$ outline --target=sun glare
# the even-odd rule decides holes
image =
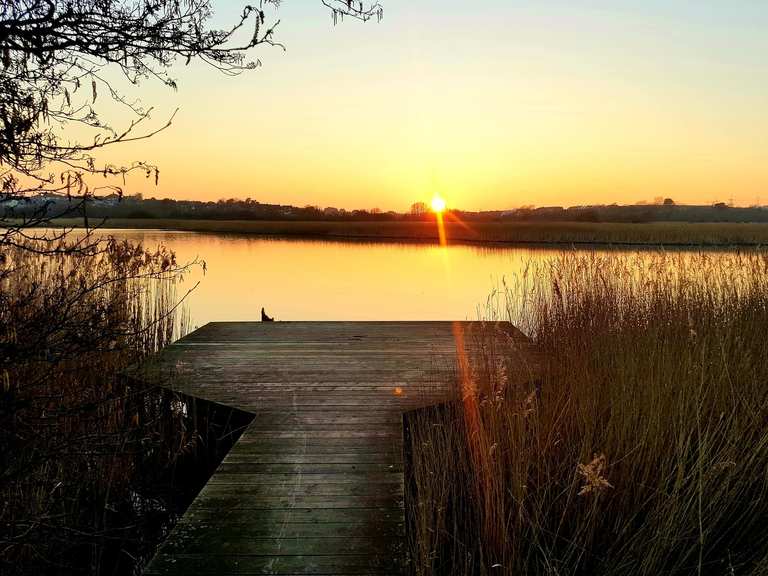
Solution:
[[[435,196],[431,202],[431,207],[433,212],[437,213],[441,213],[445,211],[446,207],[446,203],[444,199],[439,196]]]

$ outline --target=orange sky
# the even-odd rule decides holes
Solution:
[[[162,168],[159,187],[132,178],[127,193],[141,192],[148,196],[201,199],[248,196],[263,202],[405,210],[414,200],[428,200],[438,191],[452,206],[467,209],[500,209],[522,205],[629,203],[669,195],[679,202],[703,203],[734,198],[737,204],[768,203],[768,34],[768,3],[747,0],[691,2],[633,1],[487,1],[479,8],[468,2],[425,0],[421,2],[387,1],[382,23],[345,22],[335,27],[318,1],[298,0],[281,5],[279,36],[288,49],[268,48],[256,52],[264,67],[234,79],[196,65],[178,68],[179,92],[146,82],[139,93],[146,104],[154,104],[157,124],[178,106],[180,111],[172,129],[149,140],[112,150],[111,158],[149,160]],[[221,21],[231,20],[239,5],[230,0],[215,2]]]

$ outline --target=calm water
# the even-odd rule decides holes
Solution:
[[[118,237],[141,241],[149,248],[163,243],[175,251],[180,262],[201,258],[207,263],[207,273],[195,272],[182,285],[182,291],[201,281],[187,299],[193,327],[212,321],[259,320],[262,306],[278,320],[452,320],[475,319],[491,293],[507,278],[520,271],[528,260],[553,258],[561,252],[555,249],[504,247],[451,246],[443,248],[435,245],[350,242],[260,238],[256,237],[163,231],[113,230],[108,232]]]

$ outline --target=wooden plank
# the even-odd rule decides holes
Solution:
[[[360,482],[354,483],[345,483],[326,481],[319,482],[314,479],[301,483],[301,491],[298,495],[291,484],[229,484],[222,482],[208,483],[201,493],[202,498],[195,501],[195,505],[204,505],[209,501],[217,500],[221,502],[228,498],[238,503],[243,503],[265,497],[284,497],[285,495],[322,498],[364,496],[391,497],[403,497],[403,482],[377,483]]]
[[[362,454],[382,454],[395,452],[402,449],[402,443],[400,438],[391,437],[383,438],[332,438],[320,439],[313,437],[294,439],[274,439],[248,436],[239,440],[237,452],[230,452],[230,456],[235,457],[242,454],[330,454],[339,453]]]
[[[236,454],[228,455],[225,461],[227,465],[240,464],[268,464],[272,465],[279,464],[322,464],[330,465],[339,464],[367,464],[371,463],[382,464],[391,464],[396,455],[389,451],[385,452],[341,453],[287,453],[278,452],[262,453],[244,453],[239,450]]]
[[[347,439],[351,440],[355,439],[360,440],[376,439],[380,440],[387,439],[391,439],[399,433],[396,429],[384,428],[385,429],[362,430],[357,429],[351,430],[343,430],[323,429],[322,436],[329,439]],[[259,429],[252,430],[248,429],[248,435],[250,439],[306,439],[317,437],[306,431],[293,429],[257,430]]]
[[[218,510],[193,506],[187,512],[184,517],[184,523],[189,524],[204,524],[208,526],[236,526],[239,530],[241,525],[281,525],[293,523],[305,524],[309,523],[320,524],[340,522],[359,525],[371,528],[386,524],[402,524],[403,520],[402,510],[398,507],[370,508],[359,508],[355,509],[299,508],[262,509],[240,508],[233,509],[222,515]],[[362,509],[365,513],[361,514]]]
[[[178,341],[149,363],[141,376],[187,394],[252,412],[254,419],[152,560],[146,572],[153,575],[344,574],[401,574],[403,569],[405,519],[404,510],[402,412],[456,397],[457,355],[470,353],[484,327],[472,322],[228,322],[208,324]],[[528,340],[512,327],[499,325],[506,337],[520,344],[522,373],[529,369]],[[457,350],[456,332],[463,334],[463,350]]]
[[[337,484],[357,484],[361,483],[374,484],[396,484],[401,485],[403,481],[402,472],[379,472],[368,474],[313,474],[306,478],[301,475],[293,473],[267,473],[263,474],[249,473],[235,474],[223,472],[218,472],[209,480],[209,484],[223,484],[247,486],[257,484],[266,484],[293,485],[301,487],[308,483],[314,483],[325,482]]]
[[[278,556],[308,556],[390,555],[398,552],[398,544],[389,539],[382,538],[372,535],[367,537],[353,536],[330,536],[322,538],[313,537],[295,538],[264,538],[232,539],[230,534],[225,530],[208,530],[193,537],[188,538],[183,541],[177,540],[167,547],[164,552],[169,555],[177,551],[186,554],[207,554],[212,548],[224,551],[229,555]]]
[[[269,574],[282,575],[305,574],[347,575],[378,574],[398,574],[401,570],[399,562],[390,554],[375,556],[367,554],[357,555],[297,556],[273,556],[213,555],[209,553],[197,555],[168,555],[163,553],[157,556],[146,574],[163,574],[210,575],[233,574],[246,576]]]
[[[393,494],[386,490],[376,490],[370,495],[335,495],[325,494],[313,495],[302,492],[298,494],[291,488],[287,488],[281,495],[268,495],[243,497],[242,491],[238,490],[229,491],[223,494],[207,493],[197,505],[197,509],[212,509],[222,513],[234,509],[247,509],[252,510],[296,508],[328,509],[349,508],[355,509],[364,508],[378,508],[392,506],[399,508],[403,507],[402,494]]]
[[[405,535],[405,527],[403,523],[386,523],[375,525],[368,525],[364,523],[341,522],[317,523],[313,522],[303,523],[298,522],[281,524],[263,523],[249,523],[237,525],[232,529],[225,526],[216,526],[208,524],[183,522],[179,523],[160,552],[165,553],[166,548],[174,546],[174,553],[179,553],[175,542],[184,542],[188,538],[197,538],[198,533],[201,538],[225,529],[229,536],[230,547],[236,541],[249,541],[267,538],[275,538],[277,534],[282,539],[312,539],[349,538],[361,535],[362,530],[369,528],[372,535],[386,540],[392,539],[397,541]],[[221,549],[212,547],[208,552],[213,555],[223,554]]]
[[[393,462],[391,459],[387,462],[370,463],[358,462],[330,463],[326,462],[294,463],[269,463],[224,461],[217,470],[217,474],[276,474],[311,475],[319,474],[324,475],[342,475],[359,474],[370,475],[394,472],[402,472],[402,462]]]

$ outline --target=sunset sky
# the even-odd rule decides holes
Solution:
[[[118,158],[151,160],[162,168],[158,188],[134,179],[127,192],[142,192],[148,196],[201,199],[248,196],[263,202],[406,210],[411,203],[441,193],[451,206],[468,209],[500,209],[522,205],[629,203],[668,195],[679,202],[704,203],[733,198],[737,204],[768,203],[768,3],[763,0],[593,0],[488,0],[484,2],[384,0],[384,21],[363,24],[349,20],[334,27],[329,12],[316,0],[286,0],[275,15],[282,20],[277,37],[288,49],[263,47],[254,52],[264,66],[234,79],[196,64],[173,71],[179,82],[178,93],[147,81],[140,94],[146,104],[154,104],[157,123],[177,107],[181,108],[172,129],[148,141],[121,147]],[[232,0],[214,0],[218,23],[231,22],[243,5]]]

